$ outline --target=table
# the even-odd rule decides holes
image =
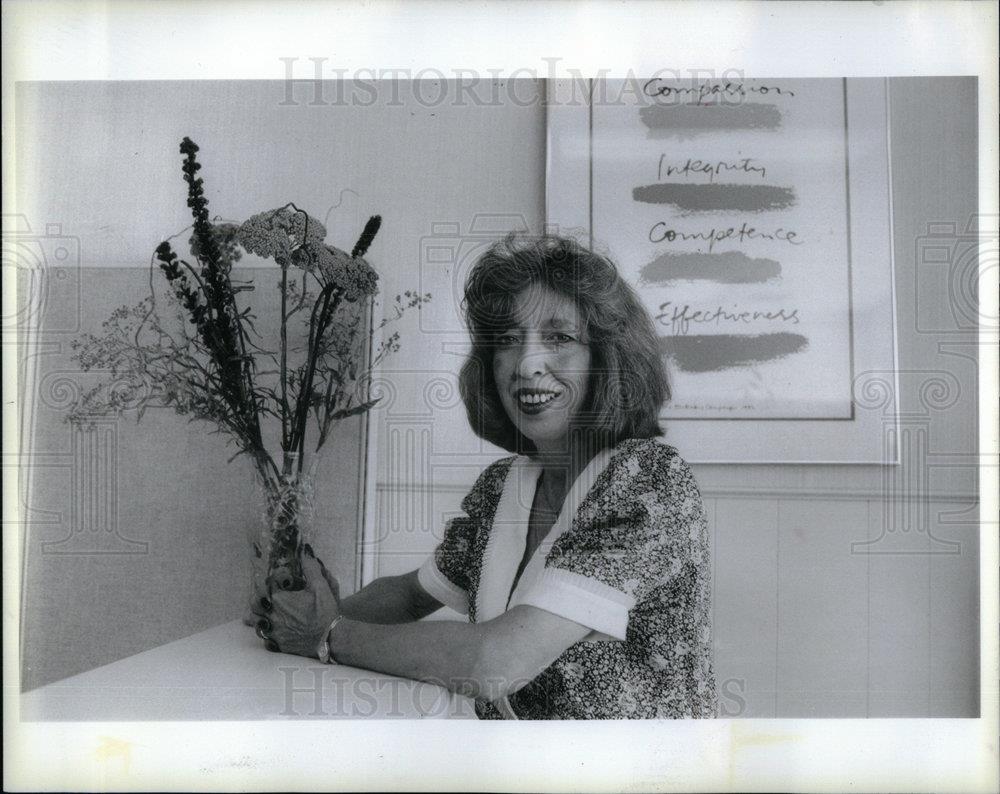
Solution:
[[[251,628],[236,620],[28,692],[21,695],[21,719],[28,721],[118,721],[330,719],[475,718],[472,701],[438,686],[340,665],[322,665],[318,660],[266,651]]]

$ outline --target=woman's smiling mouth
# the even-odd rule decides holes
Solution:
[[[528,413],[537,413],[549,404],[556,397],[560,396],[561,392],[545,389],[533,389],[523,388],[515,391],[514,396],[516,402],[521,409]]]

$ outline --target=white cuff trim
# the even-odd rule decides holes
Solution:
[[[558,568],[545,568],[537,580],[521,594],[514,594],[509,607],[519,604],[531,605],[589,627],[595,631],[623,641],[626,637],[629,611],[636,601],[625,593],[594,579]]]
[[[467,614],[469,610],[468,593],[453,583],[437,568],[433,554],[421,566],[418,570],[418,582],[428,594],[446,606],[462,614]]]

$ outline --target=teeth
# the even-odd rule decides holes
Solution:
[[[546,394],[523,394],[519,397],[521,404],[545,404],[558,395],[554,393],[548,393]]]

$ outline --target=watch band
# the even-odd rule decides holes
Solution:
[[[336,664],[338,663],[334,657],[331,649],[329,643],[330,634],[334,628],[345,616],[341,613],[333,619],[323,636],[317,650],[317,655],[320,661],[324,664]]]

